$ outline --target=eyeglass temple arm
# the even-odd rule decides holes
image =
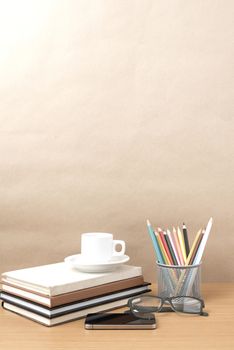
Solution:
[[[209,313],[205,312],[206,311],[201,311],[200,315],[203,316],[209,316]]]

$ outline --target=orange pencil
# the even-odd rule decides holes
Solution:
[[[165,261],[166,264],[169,265],[170,265],[170,261],[168,257],[163,244],[161,240],[161,238],[158,232],[155,231],[155,233],[157,237],[158,242],[163,255],[163,257]]]
[[[169,249],[167,245],[167,243],[165,239],[163,231],[159,228],[158,227],[158,231],[162,242],[165,250],[167,254],[167,256],[169,260],[171,265],[174,265],[173,260],[170,253]]]

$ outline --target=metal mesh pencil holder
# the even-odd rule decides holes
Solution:
[[[176,265],[166,265],[157,263],[158,296],[165,298],[175,296],[190,296],[198,298],[201,298],[200,286],[201,284],[201,263],[197,265],[180,266]]]

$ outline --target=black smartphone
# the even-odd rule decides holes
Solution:
[[[152,319],[145,319],[139,318],[135,316],[131,313],[92,313],[87,315],[85,322],[85,329],[156,329],[156,321],[154,316]]]

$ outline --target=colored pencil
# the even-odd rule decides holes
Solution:
[[[183,257],[184,261],[186,261],[186,254],[184,240],[182,233],[179,227],[177,228],[178,238],[178,239],[180,243],[181,250]]]
[[[188,237],[186,225],[183,223],[183,229],[182,229],[184,240],[185,245],[186,257],[188,257],[189,253],[190,250]]]
[[[178,238],[178,236],[175,228],[173,226],[173,236],[175,241],[178,254],[180,261],[180,265],[184,265],[185,262],[183,256],[180,245]]]
[[[158,232],[153,230],[152,226],[149,220],[147,220],[147,226],[148,232],[151,238],[156,256],[158,263],[172,265],[180,265],[184,266],[193,265],[199,264],[202,258],[207,241],[212,227],[213,220],[211,217],[205,230],[201,231],[200,229],[197,233],[191,248],[190,250],[187,228],[183,222],[183,228],[182,233],[179,226],[177,230],[173,227],[172,234],[170,230],[164,231],[160,228],[158,228]]]
[[[211,217],[208,223],[205,231],[204,236],[198,249],[197,253],[195,257],[194,262],[195,265],[200,263],[204,252],[209,235],[212,227],[213,221],[213,220]]]
[[[171,287],[172,294],[177,285],[178,280],[175,272],[173,269],[167,269],[168,277],[168,281]],[[164,256],[165,262],[167,265],[171,265],[171,263],[168,256],[167,251],[165,249],[164,245],[162,241],[161,236],[156,230],[155,232],[156,236],[158,240],[162,251]]]
[[[161,250],[161,251],[163,255],[164,260],[167,265],[171,265],[171,263],[168,256],[163,244],[161,238],[160,234],[157,232],[154,233],[156,234]]]
[[[190,250],[190,252],[186,260],[185,265],[190,265],[191,263],[191,258],[193,254],[196,244],[199,239],[200,236],[202,232],[201,229],[197,232],[197,233],[193,242],[192,246]]]
[[[193,256],[195,252],[195,248],[199,239],[199,238],[202,234],[201,228],[197,233],[196,235],[193,243],[189,254],[186,260],[185,265],[191,265],[191,261],[192,257]],[[184,282],[185,284],[186,270],[183,270],[180,276],[176,290],[176,295],[181,294],[183,287]]]
[[[148,219],[147,222],[147,226],[148,232],[151,238],[153,245],[155,251],[156,257],[159,263],[164,263],[163,259],[162,258],[160,249],[152,227]]]
[[[166,240],[165,239],[163,231],[159,228],[158,231],[162,242],[165,250],[167,254],[168,260],[170,261],[170,265],[173,265],[173,261],[168,247],[167,244]]]
[[[190,265],[192,265],[193,264],[197,253],[202,240],[204,236],[205,230],[203,230],[200,234],[195,246],[195,247],[190,259]]]
[[[200,264],[209,236],[212,227],[213,221],[213,220],[211,217],[209,220],[206,228],[203,237],[199,246],[193,262],[193,265],[197,265]],[[188,288],[187,289],[186,287],[187,295],[189,295],[193,286],[197,271],[195,268],[192,272],[192,274],[189,280]]]
[[[172,248],[174,252],[177,263],[177,265],[180,265],[180,261],[177,250],[175,244],[175,240],[174,242],[173,236],[168,228],[167,233],[167,234],[170,240]]]
[[[160,251],[161,259],[162,263],[161,261],[162,264],[167,264],[167,260],[166,262],[163,252],[161,248],[160,242],[159,242],[160,240],[158,236],[160,235],[156,234],[158,233],[154,231],[155,238],[157,241],[158,246]]]
[[[177,261],[172,247],[170,240],[166,232],[164,232],[164,237],[166,241],[168,248],[170,252],[173,263],[173,265],[177,265]]]

